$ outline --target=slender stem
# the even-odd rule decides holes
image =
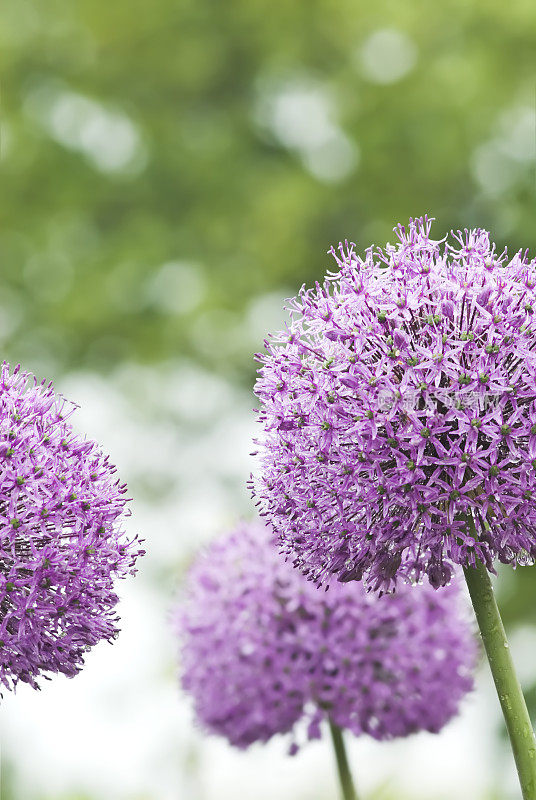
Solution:
[[[536,800],[536,741],[524,697],[515,670],[505,632],[493,591],[488,570],[478,559],[475,567],[465,567],[464,571],[469,591],[505,720],[516,764],[524,800]],[[468,524],[474,528],[474,522],[469,517]]]
[[[342,800],[358,800],[353,781],[349,766],[343,737],[341,729],[330,720],[329,721],[330,730],[336,759],[341,789]]]

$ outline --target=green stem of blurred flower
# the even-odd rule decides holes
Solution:
[[[464,571],[469,591],[505,720],[516,764],[524,800],[536,800],[536,741],[524,697],[516,674],[504,628],[493,591],[489,571],[478,559],[475,567],[465,567]],[[468,517],[469,524],[476,538],[476,530],[472,518]]]
[[[343,736],[341,729],[330,720],[329,721],[330,729],[336,760],[341,789],[342,800],[358,800],[348,762]]]

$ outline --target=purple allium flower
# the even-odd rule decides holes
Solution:
[[[273,533],[259,523],[240,526],[234,533],[213,543],[191,568],[186,583],[185,598],[176,611],[176,626],[182,645],[182,681],[184,689],[192,695],[198,720],[206,730],[226,737],[236,747],[246,747],[257,741],[265,742],[275,734],[290,732],[301,717],[309,721],[308,738],[319,737],[321,720],[328,716],[336,725],[383,740],[423,730],[438,732],[457,711],[462,698],[471,688],[476,645],[462,609],[456,584],[439,593],[427,586],[401,586],[395,594],[376,595],[365,591],[362,583],[334,584],[327,593],[317,588],[278,554]]]
[[[22,680],[38,689],[37,678],[59,672],[71,677],[81,669],[86,651],[102,639],[113,640],[118,633],[117,616],[114,611],[118,598],[113,588],[114,580],[134,572],[135,559],[143,553],[136,540],[128,540],[120,527],[120,519],[125,510],[125,487],[115,478],[115,469],[93,442],[75,436],[68,420],[75,407],[55,394],[51,385],[38,384],[33,377],[17,368],[11,373],[6,363],[1,367],[0,402],[0,680],[9,690]]]
[[[520,252],[508,261],[506,251],[498,255],[485,230],[464,231],[441,243],[430,238],[430,219],[424,218],[396,228],[398,243],[357,256],[352,245],[340,245],[334,255],[340,270],[292,301],[289,327],[268,342],[256,388],[262,407],[259,417],[265,432],[258,444],[262,474],[254,486],[263,514],[267,516],[285,550],[311,579],[363,580],[374,589],[386,589],[398,579],[419,580],[424,573],[435,588],[449,583],[454,564],[473,566],[480,559],[492,572],[494,559],[511,564],[532,562],[536,554],[536,357],[533,311],[536,307],[536,262]]]

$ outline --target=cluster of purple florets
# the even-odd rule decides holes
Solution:
[[[397,228],[398,244],[367,250],[362,259],[348,243],[334,253],[339,270],[291,302],[289,327],[269,340],[255,391],[262,404],[259,418],[264,430],[259,440],[260,476],[254,485],[261,509],[277,532],[282,547],[312,580],[364,580],[370,588],[391,589],[398,577],[417,582],[425,574],[435,588],[449,583],[455,564],[470,566],[480,560],[492,571],[495,558],[509,564],[533,562],[536,550],[536,351],[534,347],[536,298],[536,262],[520,252],[510,259],[497,251],[484,230],[464,231],[441,243],[430,238],[430,220],[423,218]]]
[[[95,443],[75,436],[69,422],[74,407],[57,396],[50,385],[38,384],[32,376],[17,369],[13,373],[5,363],[0,371],[0,682],[11,690],[19,680],[37,687],[37,678],[59,672],[72,677],[82,668],[85,652],[99,641],[114,639],[118,632],[114,580],[133,572],[136,559],[142,552],[137,541],[127,539],[120,526],[120,519],[125,511],[125,487],[116,478],[115,469],[102,454]]]
[[[209,731],[226,737],[233,745],[244,748],[257,741],[265,742],[277,733],[292,732],[299,719],[308,719],[308,738],[317,738],[324,717],[358,735],[364,732],[380,740],[403,736],[422,730],[438,732],[457,711],[462,698],[472,685],[471,673],[475,659],[475,646],[455,584],[439,593],[426,586],[401,586],[397,593],[380,597],[366,592],[361,584],[333,585],[327,593],[318,589],[279,555],[272,532],[260,524],[243,525],[232,534],[213,543],[192,566],[187,579],[185,598],[176,612],[176,625],[182,645],[182,684],[193,697],[197,719]]]

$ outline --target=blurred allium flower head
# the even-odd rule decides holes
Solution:
[[[119,525],[125,510],[125,487],[115,478],[115,469],[94,442],[75,436],[69,422],[74,407],[55,394],[51,385],[38,384],[31,375],[5,365],[1,366],[0,403],[0,680],[9,690],[22,680],[38,689],[37,678],[59,672],[71,677],[81,669],[86,651],[102,639],[112,641],[118,632],[115,608],[118,598],[114,590],[114,580],[134,572],[135,559],[143,553],[136,539],[128,540]]]
[[[255,391],[262,404],[259,418],[264,430],[259,442],[260,476],[254,485],[260,506],[298,566],[312,579],[364,580],[374,589],[386,589],[398,579],[419,580],[425,573],[434,588],[449,583],[454,564],[470,566],[481,560],[492,572],[494,558],[509,564],[533,562],[536,552],[536,341],[533,312],[536,307],[536,262],[520,252],[508,259],[505,251],[499,255],[485,230],[466,230],[440,242],[430,238],[431,221],[425,217],[395,228],[399,243],[380,249],[369,248],[362,259],[348,243],[333,251],[339,270],[291,302],[289,327],[269,340]]]
[[[235,532],[211,544],[190,569],[183,599],[175,613],[176,628],[182,645],[182,681],[184,689],[192,695],[198,720],[207,731],[224,736],[237,748],[269,740],[274,734],[292,732],[299,719],[306,719],[308,739],[319,737],[321,719],[329,716],[336,725],[381,739],[403,736],[422,730],[438,732],[457,711],[462,698],[471,687],[476,648],[455,584],[438,593],[428,586],[401,586],[396,594],[376,595],[365,591],[362,583],[334,584],[328,592],[320,590],[279,555],[273,533],[260,524],[243,524]]]

